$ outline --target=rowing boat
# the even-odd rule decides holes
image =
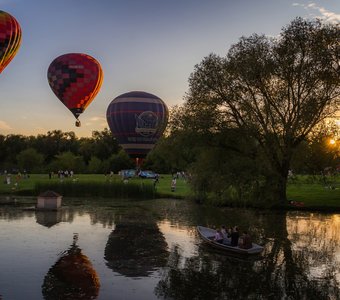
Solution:
[[[223,243],[220,243],[214,240],[216,230],[209,228],[201,226],[197,226],[197,230],[200,236],[203,240],[205,242],[209,245],[215,248],[239,254],[243,254],[247,255],[258,254],[262,252],[264,248],[258,244],[252,243],[252,247],[248,249],[244,249],[237,246],[235,247],[230,245],[230,238],[224,238]]]

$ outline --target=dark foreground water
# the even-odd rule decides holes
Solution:
[[[64,202],[67,206],[57,212],[44,212],[28,211],[19,206],[0,205],[0,300],[80,299],[226,299],[340,299],[340,215],[303,212],[277,212],[211,208],[194,205],[182,200],[169,200],[165,199],[139,202],[119,201],[83,205]],[[256,258],[233,257],[206,247],[202,243],[196,232],[197,224],[208,226],[237,225],[242,229],[248,229],[255,240],[266,248],[263,254]]]

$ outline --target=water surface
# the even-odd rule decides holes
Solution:
[[[64,207],[58,212],[28,211],[21,206],[0,205],[0,299],[128,299],[315,299],[340,299],[340,215],[303,212],[277,212],[203,207],[181,200],[162,199],[139,202],[125,201],[105,201],[92,198],[86,205],[64,200]],[[260,257],[252,258],[234,257],[209,248],[203,244],[196,232],[196,225],[219,226],[223,224],[227,226],[237,225],[242,229],[248,229],[256,242],[264,246],[265,250]]]

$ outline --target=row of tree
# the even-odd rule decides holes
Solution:
[[[35,173],[71,169],[76,172],[93,173],[106,173],[112,171],[116,173],[121,169],[134,168],[135,164],[121,148],[108,130],[104,128],[103,132],[94,131],[91,137],[77,138],[74,132],[64,132],[57,130],[36,136],[10,135],[0,135],[0,171],[24,170]],[[182,130],[176,127],[177,118],[180,112],[178,107],[173,107],[171,111],[172,119],[171,123],[172,129],[165,137],[161,138],[154,149],[144,161],[143,168],[149,168],[163,174],[186,170],[196,174],[195,169],[201,165],[202,170],[198,173],[208,173],[209,168],[221,169],[233,173],[233,169],[239,169],[243,172],[248,173],[254,168],[258,169],[258,148],[249,135],[234,128],[217,133],[203,132],[199,130],[192,130],[188,127]],[[326,169],[336,169],[340,163],[340,148],[336,143],[332,144],[332,139],[339,134],[339,126],[324,125],[316,128],[300,145],[293,158],[291,168],[297,174],[320,174]],[[230,160],[225,167],[219,167],[221,158]],[[213,164],[207,161],[209,157],[218,159]],[[208,155],[215,151],[220,152],[220,155]]]
[[[91,137],[77,138],[74,132],[63,132],[59,130],[50,131],[46,134],[42,134],[35,136],[11,135],[0,135],[0,170],[11,172],[24,171],[35,173],[46,172],[55,172],[59,170],[73,170],[74,172],[95,173],[106,173],[111,171],[118,172],[120,169],[133,167],[133,163],[126,153],[122,151],[116,141],[108,130],[104,129],[102,132],[94,131]]]

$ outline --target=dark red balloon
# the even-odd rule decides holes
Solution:
[[[133,158],[144,158],[153,147],[163,133],[168,121],[168,109],[165,103],[158,97],[149,93],[138,91],[133,91],[121,95],[112,100],[107,109],[107,121],[113,135],[117,140],[121,147]]]
[[[65,54],[58,57],[50,64],[47,75],[49,84],[54,93],[65,106],[73,113],[79,123],[78,117],[93,100],[99,91],[103,80],[103,73],[100,65],[97,60],[87,54],[75,53],[68,53],[70,54]]]

